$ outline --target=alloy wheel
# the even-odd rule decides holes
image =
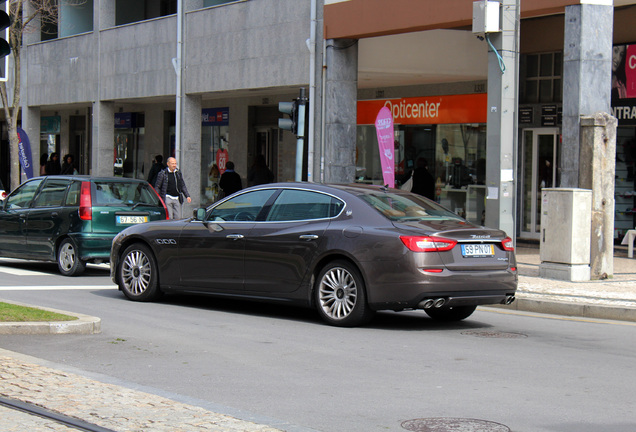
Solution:
[[[149,288],[151,280],[151,266],[150,261],[146,254],[139,250],[134,250],[128,253],[122,263],[122,268],[121,273],[122,277],[122,281],[126,290],[132,294],[139,295],[143,293]]]
[[[320,306],[326,315],[332,319],[339,320],[345,318],[351,314],[356,304],[358,297],[357,285],[354,276],[348,271],[341,267],[334,267],[324,274],[319,287],[319,296]]]

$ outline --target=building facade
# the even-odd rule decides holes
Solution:
[[[280,182],[296,178],[297,137],[278,128],[278,103],[298,97],[299,88],[306,88],[309,96],[309,135],[303,149],[303,178],[310,181],[382,183],[373,119],[380,106],[389,106],[394,116],[397,182],[405,181],[418,162],[425,159],[436,181],[436,200],[475,222],[488,222],[489,200],[513,199],[516,236],[538,239],[541,220],[541,187],[575,185],[572,173],[578,169],[578,118],[601,110],[618,117],[615,237],[619,239],[636,222],[634,172],[636,157],[634,95],[627,90],[630,60],[636,39],[636,2],[600,0],[540,0],[519,3],[518,70],[507,63],[517,82],[513,152],[492,150],[490,85],[499,77],[489,41],[477,38],[472,30],[473,4],[472,0],[423,1],[387,0],[160,0],[90,0],[77,7],[62,3],[57,27],[27,34],[22,55],[23,79],[22,126],[31,138],[34,162],[44,153],[74,154],[80,173],[146,178],[155,155],[176,156],[193,196],[193,208],[214,201],[216,180],[211,175],[211,166],[232,159],[245,184],[252,161],[261,154]],[[619,75],[625,85],[612,92],[612,77]],[[625,62],[613,68],[613,52]],[[501,175],[492,181],[493,171],[506,171]],[[503,9],[516,2],[503,0]],[[503,168],[508,157],[511,169]]]

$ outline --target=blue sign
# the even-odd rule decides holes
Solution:
[[[19,148],[19,160],[22,167],[28,179],[33,178],[33,173],[32,156],[30,142],[26,133],[23,129],[17,128],[19,139],[18,150]]]
[[[121,113],[115,113],[115,125],[114,125],[116,129],[130,129],[136,127],[133,123],[133,112],[123,112]]]
[[[229,126],[229,107],[223,107],[221,108],[210,108],[202,109],[202,126]]]
[[[40,122],[40,132],[43,134],[56,134],[60,133],[61,127],[61,116],[44,116],[46,117],[41,117]]]

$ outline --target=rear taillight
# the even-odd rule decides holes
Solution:
[[[167,209],[167,208],[164,202],[159,195],[154,187],[155,186],[150,185],[150,186],[157,196],[163,207],[165,212],[166,218],[167,221],[169,219],[169,215]]]
[[[80,219],[85,220],[92,220],[92,211],[91,188],[91,182],[82,182],[80,192],[80,202],[79,213]]]
[[[424,252],[447,251],[452,249],[457,243],[457,241],[448,239],[430,236],[400,236],[401,240],[408,249],[415,252]]]
[[[506,237],[503,241],[502,239],[502,246],[504,250],[509,251],[514,251],[514,246],[513,241],[510,237]]]

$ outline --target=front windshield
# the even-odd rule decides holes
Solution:
[[[409,221],[432,220],[463,220],[462,218],[431,201],[423,199],[417,195],[408,193],[395,193],[380,191],[361,195],[360,197],[378,211],[391,220],[405,222]]]

